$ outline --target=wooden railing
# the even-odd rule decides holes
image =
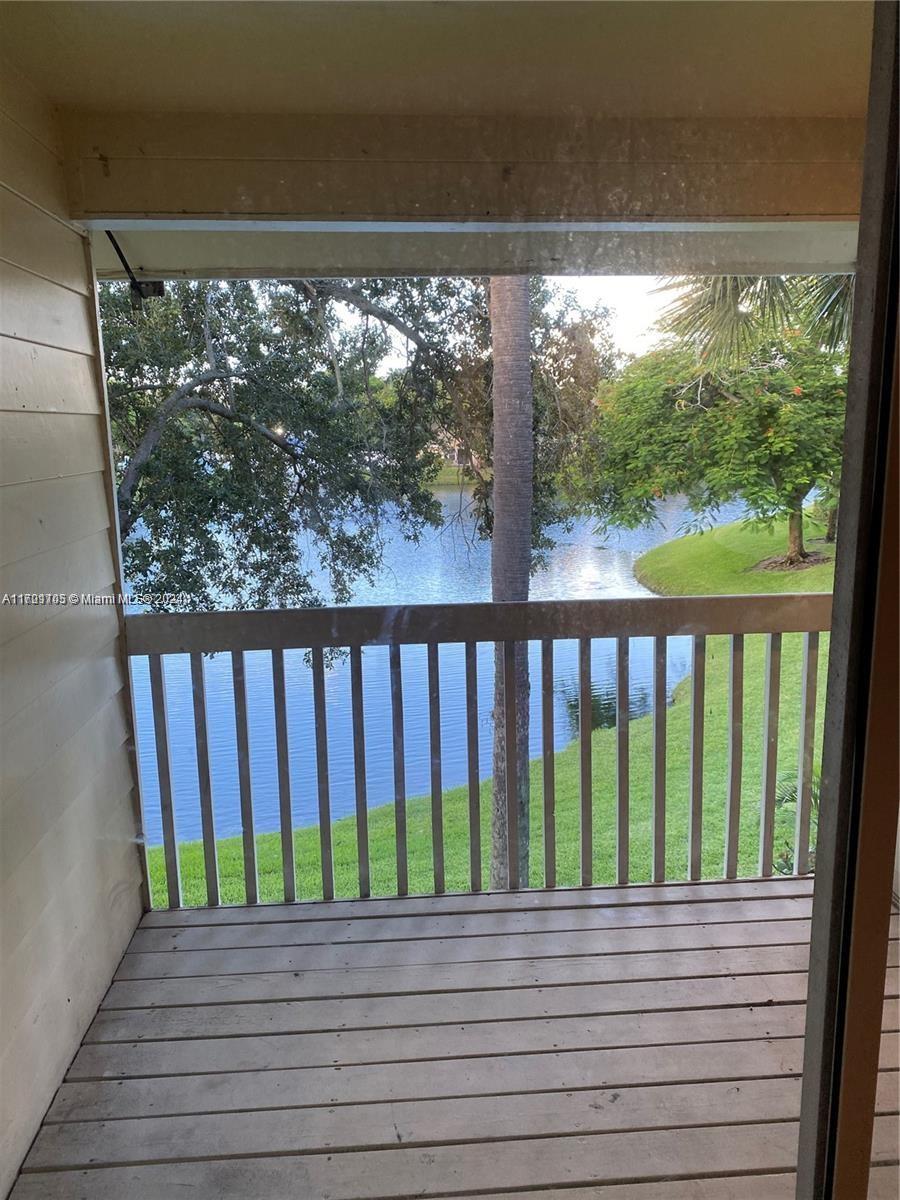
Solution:
[[[363,684],[363,648],[388,645],[389,673],[379,701],[391,708],[397,895],[409,892],[403,692],[400,646],[426,646],[433,892],[445,892],[439,645],[458,642],[464,645],[469,855],[468,888],[482,889],[477,643],[499,644],[506,681],[512,683],[517,643],[540,643],[540,671],[532,673],[532,687],[541,689],[543,811],[543,884],[556,887],[555,748],[553,734],[554,643],[577,639],[580,845],[580,884],[592,884],[594,797],[592,775],[591,640],[615,640],[616,883],[629,883],[629,658],[631,639],[653,638],[652,695],[652,880],[666,879],[667,639],[688,636],[692,639],[689,820],[686,877],[701,878],[704,732],[707,637],[729,636],[727,796],[722,864],[725,878],[737,876],[743,769],[744,636],[766,635],[758,874],[772,875],[778,751],[782,634],[803,634],[802,684],[793,871],[808,872],[819,634],[829,628],[831,596],[816,594],[379,607],[129,616],[125,622],[129,657],[148,659],[168,907],[181,905],[164,663],[167,656],[189,655],[207,903],[220,903],[203,656],[228,653],[231,659],[245,898],[251,905],[259,900],[244,654],[253,651],[270,652],[284,901],[296,899],[285,651],[306,651],[312,678],[319,837],[322,897],[335,897],[328,759],[327,653],[332,650],[349,651],[358,883],[361,898],[371,892]],[[515,845],[517,809],[514,771],[505,772],[509,831],[508,886],[522,887]],[[507,747],[516,742],[516,687],[504,687]]]

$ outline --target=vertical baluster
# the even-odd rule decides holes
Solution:
[[[232,670],[236,732],[237,754],[246,902],[252,904],[258,903],[258,886],[252,798],[245,670],[243,650],[232,651]]]
[[[736,878],[738,862],[743,762],[743,682],[744,634],[734,634],[730,640],[729,680],[728,689],[728,721],[729,737],[728,760],[728,792],[727,805],[724,873],[726,878]]]
[[[628,884],[630,869],[630,824],[629,819],[630,797],[629,788],[630,754],[629,744],[630,728],[629,662],[630,642],[628,637],[618,637],[616,647],[616,781],[617,803],[617,883]]]
[[[477,646],[473,643],[465,643],[465,675],[467,750],[469,842],[470,868],[470,885],[473,892],[480,891],[482,886],[481,853],[480,779],[479,764],[478,697],[477,670]]]
[[[295,868],[292,818],[291,793],[284,658],[282,649],[272,649],[273,691],[281,844],[284,901],[293,902],[296,898]]]
[[[505,742],[505,780],[507,823],[507,854],[508,866],[507,883],[510,890],[520,887],[519,868],[518,825],[518,758],[517,713],[515,654],[516,647],[514,642],[508,641],[503,643]]]
[[[390,644],[389,655],[392,720],[394,788],[396,864],[397,872],[397,895],[408,895],[407,827],[406,810],[404,729],[401,659],[400,645]]]
[[[167,714],[163,661],[159,654],[150,654],[149,665],[160,800],[168,907],[179,908],[181,904],[180,876],[174,816],[173,794],[169,748]]]
[[[427,649],[428,671],[430,749],[431,815],[434,884],[435,895],[445,892],[443,829],[440,698],[438,644],[429,643]]]
[[[667,748],[666,744],[667,708],[667,637],[658,635],[654,640],[653,691],[653,721],[654,743],[653,772],[653,882],[663,882],[666,876],[666,764]]]
[[[351,683],[351,698],[355,792],[355,810],[357,845],[359,894],[362,899],[370,895],[370,880],[365,745],[364,716],[364,703],[361,648],[353,645],[350,649]]]
[[[579,641],[579,745],[580,783],[580,881],[585,886],[592,884],[592,857],[593,851],[592,736],[591,653],[591,639],[582,637]]]
[[[201,821],[207,900],[209,906],[219,905],[219,891],[215,833],[208,744],[208,732],[203,655],[197,651],[190,655],[195,736]]]
[[[794,873],[800,875],[808,873],[810,860],[810,831],[815,721],[816,708],[819,636],[818,632],[811,632],[804,635],[798,777],[798,800],[796,812],[794,863]]]
[[[311,650],[316,750],[318,812],[323,898],[330,901],[334,896],[334,878],[330,805],[327,729],[323,651],[321,647],[316,647]]]
[[[704,727],[706,640],[705,636],[695,636],[693,640],[691,690],[692,697],[691,716],[690,787],[689,836],[689,879],[700,880],[702,872],[703,770],[704,758]]]
[[[544,877],[545,887],[552,888],[556,886],[555,801],[555,768],[553,670],[554,648],[553,639],[542,639],[541,656],[542,677],[541,686],[542,714],[542,760],[543,806]]]
[[[775,796],[777,779],[777,761],[780,685],[781,633],[767,634],[765,693],[764,702],[764,754],[761,795],[759,874],[763,876],[772,875],[773,868]]]

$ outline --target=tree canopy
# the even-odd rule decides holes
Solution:
[[[587,441],[577,482],[588,504],[604,523],[636,525],[653,521],[657,499],[683,493],[696,513],[711,513],[727,501],[742,499],[754,518],[765,523],[787,516],[792,532],[786,562],[806,556],[802,540],[802,504],[814,486],[827,486],[840,469],[846,386],[846,364],[842,354],[821,349],[797,333],[757,346],[743,367],[711,371],[700,364],[691,346],[677,345],[647,354],[626,367],[619,379],[600,388],[596,420]]]
[[[121,529],[128,582],[143,591],[187,594],[192,608],[288,606],[349,599],[354,580],[378,570],[385,514],[391,511],[405,536],[415,538],[440,515],[429,485],[440,464],[439,442],[447,435],[468,449],[481,534],[491,533],[491,357],[485,280],[440,278],[176,283],[134,315],[125,285],[107,284],[100,291]],[[557,477],[590,416],[592,395],[600,378],[613,373],[615,358],[606,310],[583,310],[565,293],[539,280],[532,283],[535,465],[534,548],[539,553],[545,525],[567,514],[557,495]],[[322,595],[322,569],[331,595]]]

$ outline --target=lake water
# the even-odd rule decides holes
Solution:
[[[450,488],[438,493],[446,519],[443,528],[428,531],[417,545],[388,533],[383,569],[375,583],[358,585],[354,604],[447,603],[490,600],[490,545],[476,540],[466,494]],[[634,562],[648,549],[683,532],[693,515],[682,500],[661,502],[654,526],[638,530],[616,530],[601,539],[590,520],[579,521],[571,531],[556,530],[556,545],[531,583],[532,599],[614,598],[650,594],[634,577]],[[210,759],[217,836],[241,833],[230,655],[221,654],[205,660]],[[201,838],[189,660],[186,655],[166,658],[166,689],[177,838],[182,841]],[[278,801],[271,665],[266,651],[245,655],[254,816],[257,833],[278,829]],[[317,823],[317,807],[311,675],[303,651],[285,652],[293,820],[298,827]],[[370,807],[393,801],[393,771],[387,646],[363,650],[367,794]],[[326,675],[331,811],[336,819],[355,811],[349,663],[345,656],[332,664]],[[430,784],[426,647],[402,648],[407,796],[427,794]],[[463,645],[440,646],[443,787],[450,788],[467,782]],[[147,842],[158,845],[162,839],[147,659],[133,661],[135,705]],[[554,742],[560,749],[576,735],[577,641],[559,641],[554,647]],[[592,644],[592,686],[595,725],[612,721],[615,692],[615,642],[596,639]],[[493,646],[478,644],[478,699],[480,766],[483,778],[491,774]],[[644,714],[651,706],[652,640],[632,639],[630,650],[630,706],[632,717]],[[690,639],[674,637],[668,641],[667,683],[669,694],[690,668]],[[530,750],[532,757],[541,753],[540,690],[532,686]],[[540,645],[532,642],[529,650],[533,681],[539,679]],[[744,513],[741,505],[732,505],[720,511],[718,522],[734,521]]]

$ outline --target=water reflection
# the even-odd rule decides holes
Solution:
[[[614,682],[611,687],[607,681],[592,680],[590,692],[590,729],[603,729],[614,728],[616,724],[617,696]],[[556,690],[565,708],[571,738],[577,737],[580,729],[580,702],[578,688],[567,681],[558,686]],[[648,687],[631,682],[629,689],[629,720],[648,714],[652,709],[652,692]]]

